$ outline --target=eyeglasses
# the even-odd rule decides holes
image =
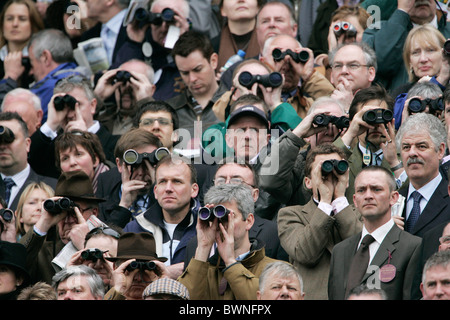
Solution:
[[[92,237],[93,236],[99,234],[103,234],[114,237],[114,238],[118,239],[120,238],[120,234],[116,231],[109,227],[101,226],[102,227],[97,227],[89,231],[86,236],[86,241]]]
[[[166,118],[160,117],[158,118],[145,118],[139,121],[139,124],[142,126],[152,126],[156,120],[161,126],[167,126],[173,123],[172,122],[172,121]]]
[[[252,187],[252,188],[256,188],[255,186],[246,182],[241,178],[237,177],[232,177],[234,178],[230,178],[228,183],[231,184],[245,184]],[[218,177],[220,178],[214,179],[214,184],[216,185],[220,185],[227,184],[227,179],[223,177]]]
[[[338,71],[342,70],[344,66],[349,70],[355,71],[362,67],[370,67],[369,65],[365,64],[361,64],[354,62],[346,64],[341,63],[337,63],[333,64],[332,68],[337,71]]]

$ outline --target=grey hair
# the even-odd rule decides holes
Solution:
[[[245,185],[241,184],[222,184],[224,185],[213,186],[208,190],[204,197],[204,204],[218,204],[229,203],[235,201],[239,210],[243,217],[243,220],[246,220],[250,213],[254,213],[254,202],[252,194],[251,189]]]
[[[299,281],[301,293],[303,293],[303,281],[302,277],[298,271],[291,264],[281,261],[276,261],[265,266],[265,267],[259,277],[259,290],[262,294],[265,289],[267,279],[270,275],[275,274],[282,278],[295,278]]]
[[[293,37],[289,35],[285,34],[279,34],[269,37],[264,43],[263,49],[262,51],[262,55],[265,57],[272,54],[273,53],[269,52],[268,51],[271,45],[274,40],[280,37],[288,37],[293,39],[298,44],[300,48],[304,48],[303,47],[299,41]]]
[[[334,60],[337,53],[343,47],[351,45],[359,47],[363,52],[365,58],[365,62],[368,68],[369,67],[374,67],[375,70],[377,70],[377,60],[375,51],[367,44],[363,42],[355,42],[351,43],[344,43],[339,45],[331,51],[330,50],[329,57],[329,63],[331,66],[334,64]]]
[[[287,3],[280,1],[269,1],[262,5],[258,12],[256,16],[257,21],[256,24],[257,26],[259,23],[259,16],[262,9],[269,5],[279,5],[283,6],[287,9],[289,13],[289,18],[290,24],[293,28],[297,23],[294,11],[292,9]]]
[[[54,94],[59,93],[66,93],[70,92],[76,88],[83,90],[87,99],[91,102],[95,97],[95,95],[91,85],[88,80],[84,81],[86,80],[75,82],[76,81],[71,81],[71,76],[67,76],[69,77],[64,78],[57,82],[57,83],[54,88],[53,92]]]
[[[421,112],[410,116],[407,118],[406,122],[402,123],[396,135],[396,143],[398,151],[401,151],[401,145],[403,138],[404,134],[409,132],[426,131],[429,135],[434,145],[435,151],[439,151],[439,147],[443,142],[446,146],[447,132],[443,123],[435,116],[428,113]]]
[[[128,60],[119,66],[119,69],[124,67],[122,66],[129,63],[138,63],[142,65],[144,70],[142,70],[149,80],[151,84],[154,84],[154,75],[155,73],[153,68],[150,64],[145,62],[145,61],[137,59],[132,59]]]
[[[33,106],[36,111],[42,110],[41,101],[39,97],[31,91],[28,89],[21,88],[17,88],[8,92],[5,96],[2,102],[1,107],[2,112],[7,101],[8,97],[15,97],[22,96],[20,97],[24,99],[22,100],[26,100]]]
[[[426,280],[426,272],[430,269],[434,267],[440,266],[441,267],[446,268],[449,266],[450,262],[450,250],[442,250],[444,251],[439,251],[433,254],[426,262],[423,269],[422,278],[422,283],[425,284]]]
[[[36,58],[40,58],[44,50],[48,50],[51,54],[53,60],[57,63],[63,63],[71,61],[73,58],[73,50],[71,42],[69,38],[62,31],[55,29],[45,29],[34,34],[33,34],[29,42],[28,49],[33,45],[32,51],[35,57]]]
[[[315,110],[315,108],[316,108],[323,105],[328,105],[332,104],[338,106],[342,111],[342,115],[345,115],[346,113],[345,108],[341,102],[329,96],[322,96],[315,100],[309,109],[308,108],[307,114],[313,113],[311,112]]]
[[[52,287],[56,290],[61,282],[62,282],[73,276],[86,276],[88,283],[90,289],[93,296],[103,298],[105,293],[105,287],[102,279],[95,270],[85,265],[76,265],[78,266],[73,266],[63,269],[54,275],[52,279]]]
[[[435,99],[442,95],[442,91],[438,85],[434,83],[427,81],[423,82],[418,82],[413,86],[410,89],[407,93],[407,98],[413,97],[415,96],[419,96],[425,99],[426,98]]]

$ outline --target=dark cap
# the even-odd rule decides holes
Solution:
[[[252,105],[247,105],[237,109],[232,112],[226,121],[226,128],[228,129],[230,125],[240,117],[243,116],[252,116],[262,121],[269,130],[269,122],[265,114],[265,112],[258,108]]]

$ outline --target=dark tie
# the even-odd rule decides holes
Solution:
[[[420,215],[420,201],[422,197],[422,196],[419,192],[415,191],[410,195],[412,196],[414,201],[412,209],[406,222],[405,229],[406,231],[411,232],[411,231],[414,227]]]
[[[12,179],[12,178],[7,177],[3,179],[5,186],[5,199],[4,199],[7,205],[9,202],[11,193],[11,189],[14,185],[15,187],[15,183]]]
[[[369,252],[368,248],[371,243],[375,240],[369,233],[363,239],[359,248],[355,254],[352,261],[349,272],[348,277],[346,296],[347,297],[350,291],[354,288],[358,286],[361,282],[365,274],[366,274],[369,262]]]

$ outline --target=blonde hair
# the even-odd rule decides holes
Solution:
[[[42,190],[46,193],[49,198],[54,196],[54,189],[47,184],[43,182],[33,182],[26,186],[19,199],[16,211],[16,229],[19,234],[23,236],[26,232],[24,226],[20,221],[23,215],[23,207],[26,201],[34,190],[38,189]]]
[[[403,52],[403,58],[406,69],[408,73],[409,79],[410,82],[414,82],[419,79],[414,73],[414,72],[410,66],[411,58],[411,46],[414,40],[418,41],[419,43],[429,45],[438,50],[441,51],[446,40],[442,33],[434,27],[430,25],[423,25],[412,29],[409,33],[405,41]]]

